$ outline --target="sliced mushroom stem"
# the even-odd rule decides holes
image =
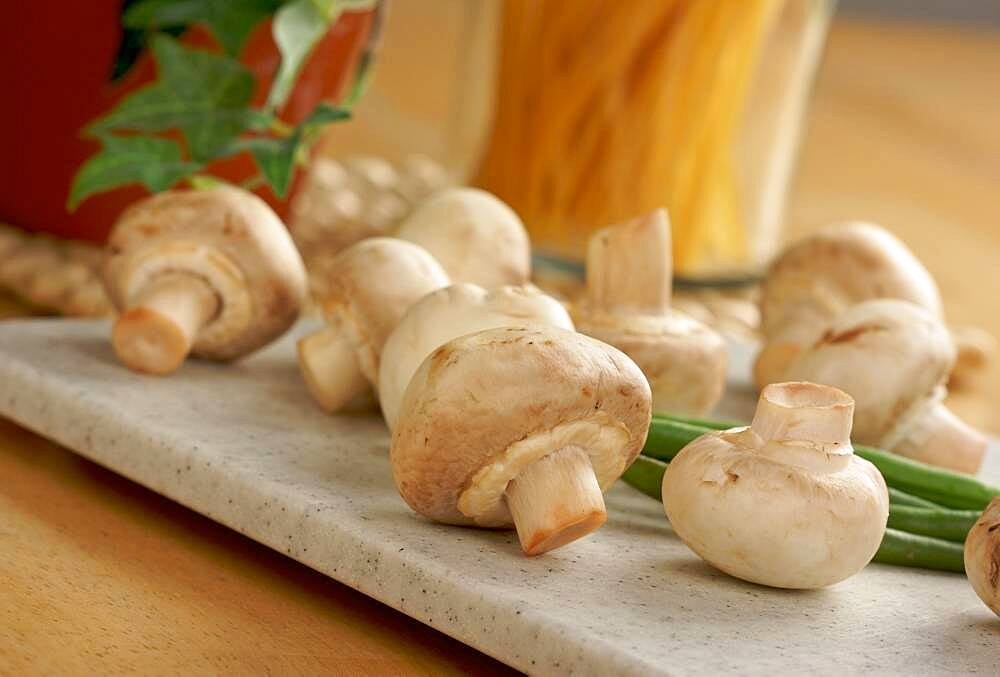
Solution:
[[[193,275],[182,273],[168,273],[156,277],[135,298],[115,323],[112,338],[113,347],[124,364],[135,370],[160,375],[171,373],[182,363],[190,351],[200,330],[215,316],[219,309],[218,297],[206,281]]]
[[[321,408],[328,412],[333,412],[342,408],[352,400],[366,391],[369,385],[358,363],[357,351],[347,335],[336,326],[330,326],[303,337],[298,343],[298,358],[301,372],[308,389]]]
[[[625,224],[610,227],[598,232],[590,239],[587,255],[587,292],[590,303],[594,309],[615,312],[624,308],[652,312],[666,312],[670,304],[672,284],[671,237],[666,212],[661,208]]]
[[[607,518],[602,492],[587,453],[578,446],[567,446],[543,457],[526,468],[509,483],[505,493],[507,504],[513,518],[523,551],[529,555],[537,555],[562,546],[589,534],[602,526]]]
[[[751,427],[762,438],[769,441],[814,441],[829,444],[849,444],[853,418],[854,402],[850,396],[837,388],[806,382],[789,382],[769,385],[762,391]]]
[[[905,437],[890,450],[894,452],[921,462],[970,474],[977,473],[983,461],[988,443],[987,438],[961,420],[942,404],[937,404],[926,413],[916,432]]]
[[[836,470],[848,463],[853,452],[850,440],[853,421],[854,401],[849,395],[833,387],[803,382],[788,382],[766,386],[761,394],[750,429],[765,442],[776,444],[763,446],[759,452],[763,455],[780,455],[782,461],[820,472]]]

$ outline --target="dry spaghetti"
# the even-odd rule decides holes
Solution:
[[[553,253],[579,255],[593,229],[666,205],[673,224],[675,268],[682,273],[701,270],[719,260],[731,262],[748,256],[738,175],[733,151],[765,39],[783,0],[573,0],[507,0],[504,4],[496,114],[493,131],[477,181],[510,203],[523,217],[538,244]]]

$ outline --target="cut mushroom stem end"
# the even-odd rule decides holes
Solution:
[[[304,337],[297,343],[300,370],[309,391],[323,410],[331,413],[339,410],[366,391],[369,385],[360,367],[355,349],[348,337],[334,327],[327,327]]]
[[[789,382],[769,385],[761,393],[751,428],[764,442],[774,442],[784,446],[786,455],[789,450],[822,452],[824,458],[815,460],[834,461],[837,456],[848,458],[853,452],[850,440],[854,410],[854,400],[841,390],[827,386],[804,382]]]
[[[137,296],[115,323],[112,338],[113,347],[120,359],[131,369],[157,375],[169,374],[178,368],[188,354],[199,332],[219,311],[219,301],[211,287],[202,279],[186,273],[172,273],[162,275],[151,281]]]
[[[508,508],[513,518],[523,551],[528,555],[538,555],[560,547],[585,536],[598,529],[605,523],[607,516],[602,492],[587,453],[581,447],[567,446],[544,457],[530,465],[510,482],[505,493]]]

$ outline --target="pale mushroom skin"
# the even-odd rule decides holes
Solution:
[[[440,346],[459,336],[491,328],[529,324],[547,324],[569,330],[575,329],[565,307],[553,298],[530,286],[504,286],[488,291],[476,285],[466,283],[449,286],[428,294],[410,308],[388,338],[383,349],[377,388],[383,416],[390,430],[394,429],[402,397],[408,383],[424,359]]]
[[[129,207],[120,217],[109,237],[102,274],[109,297],[120,312],[111,340],[119,356],[130,368],[151,373],[168,373],[176,368],[189,353],[213,360],[234,360],[257,350],[282,335],[297,320],[306,296],[306,276],[303,263],[281,220],[265,202],[250,192],[230,186],[201,190],[170,190],[144,199]]]
[[[644,444],[651,416],[649,386],[636,365],[620,351],[580,334],[555,327],[538,325],[492,329],[460,337],[436,349],[421,365],[407,387],[392,440],[391,459],[394,479],[401,496],[413,510],[438,522],[489,527],[516,526],[525,553],[536,555],[580,537],[602,525],[606,515],[601,495],[636,457]]]
[[[466,282],[476,284],[488,289],[504,285],[520,285],[528,282],[531,274],[531,254],[528,236],[521,220],[513,210],[498,198],[483,190],[472,188],[449,188],[438,192],[422,203],[400,224],[395,236],[422,246],[438,260],[454,282]]]
[[[707,434],[687,445],[669,464],[662,485],[664,509],[676,534],[698,555],[713,566],[737,578],[772,587],[810,589],[830,586],[857,573],[873,558],[881,542],[888,518],[888,490],[880,473],[871,463],[854,455],[850,440],[853,403],[848,395],[834,388],[806,383],[773,384],[763,390],[752,426]]]
[[[397,165],[375,156],[327,157],[321,152],[310,164],[294,194],[290,205],[289,228],[309,271],[313,296],[320,298],[326,295],[327,268],[331,260],[350,245],[367,237],[390,236],[401,221],[413,208],[428,196],[452,183],[445,170],[432,160],[421,156],[409,156]]]
[[[299,340],[298,349],[300,370],[311,394],[324,410],[332,412],[341,409],[377,382],[382,349],[391,332],[407,310],[423,296],[449,284],[447,274],[432,256],[419,246],[399,239],[377,237],[363,240],[342,251],[332,262],[328,272],[327,295],[321,304],[328,326]]]
[[[877,299],[852,306],[825,327],[815,343],[799,352],[782,373],[783,379],[812,381],[838,387],[855,398],[854,438],[857,442],[886,449],[922,462],[968,473],[977,473],[985,454],[987,439],[954,416],[942,403],[946,394],[945,383],[955,361],[956,353],[949,331],[935,315],[914,304],[899,300]]]
[[[771,264],[763,284],[760,305],[764,344],[755,364],[754,375],[758,387],[784,380],[783,371],[799,351],[816,341],[828,323],[851,306],[870,299],[887,298],[908,301],[923,308],[936,317],[941,317],[942,309],[939,291],[929,272],[901,241],[882,227],[866,222],[851,222],[826,228],[790,246]]]
[[[991,502],[968,534],[964,548],[964,561],[966,573],[971,586],[990,610],[1000,617],[1000,497],[996,497]]]
[[[712,329],[684,313],[670,307],[672,291],[672,268],[670,228],[665,210],[657,210],[626,223],[604,229],[591,236],[587,257],[587,287],[585,299],[571,307],[572,317],[579,331],[618,348],[635,361],[649,381],[652,390],[654,411],[698,415],[711,411],[723,396],[729,352],[724,339]]]

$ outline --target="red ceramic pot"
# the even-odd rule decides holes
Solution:
[[[111,83],[109,77],[121,38],[121,0],[89,0],[80,3],[61,0],[34,0],[11,3],[0,26],[0,91],[6,94],[0,113],[0,220],[30,230],[47,232],[60,236],[102,242],[123,207],[147,194],[142,187],[128,187],[89,197],[71,214],[64,209],[72,179],[83,161],[99,148],[98,142],[80,138],[81,127],[114,106],[124,95],[155,79],[155,67],[148,55],[143,55],[123,80]],[[337,100],[349,84],[372,33],[374,11],[344,13],[321,42],[299,75],[294,92],[280,113],[283,119],[296,124],[323,99]],[[240,57],[258,79],[254,103],[262,103],[280,61],[268,21],[255,28]],[[207,171],[230,181],[240,181],[256,173],[252,158],[246,154],[213,163]],[[181,38],[188,44],[218,49],[208,31],[192,29]],[[283,214],[286,206],[267,187],[257,192]]]

